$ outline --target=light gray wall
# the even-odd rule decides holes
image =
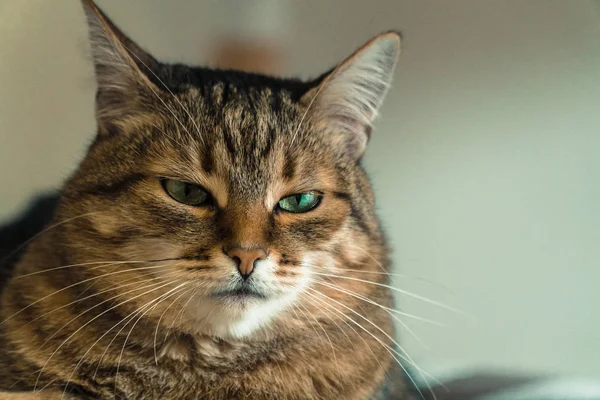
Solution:
[[[458,316],[414,299],[397,298],[408,312],[449,323],[444,329],[410,321],[411,328],[430,349],[424,349],[409,333],[403,333],[403,343],[417,361],[433,372],[447,366],[492,366],[557,371],[600,377],[600,292],[600,157],[600,13],[596,1],[409,1],[307,0],[294,3],[288,34],[281,38],[289,45],[289,74],[313,75],[327,69],[376,32],[396,27],[405,33],[404,48],[396,79],[365,159],[378,193],[380,214],[389,233],[398,272],[423,279],[397,278],[395,285],[463,309],[475,318]],[[93,82],[82,13],[76,1],[0,1],[0,218],[17,211],[35,190],[55,187],[71,172],[93,134]],[[221,24],[215,15],[219,2],[108,0],[98,2],[135,39],[163,59],[201,63],[212,35]]]

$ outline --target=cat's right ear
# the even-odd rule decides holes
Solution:
[[[135,114],[143,93],[150,91],[157,93],[158,89],[152,80],[152,76],[158,72],[160,65],[155,59],[119,30],[112,22],[96,5],[92,0],[81,0],[87,19],[93,59],[98,88],[96,99],[96,113],[102,135],[103,123],[113,124],[125,116]]]

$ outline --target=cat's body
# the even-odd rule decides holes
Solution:
[[[30,243],[3,290],[0,331],[0,390],[29,392],[44,388],[48,395],[100,398],[157,399],[367,399],[379,397],[389,378],[396,389],[393,398],[403,399],[402,376],[391,371],[401,356],[394,352],[391,293],[386,289],[388,262],[386,244],[374,211],[374,199],[369,182],[359,162],[370,134],[370,124],[388,87],[398,51],[399,35],[390,32],[373,40],[332,72],[308,83],[245,74],[160,64],[120,33],[92,3],[84,2],[90,25],[98,83],[97,112],[99,134],[81,165],[64,188],[51,226]]]

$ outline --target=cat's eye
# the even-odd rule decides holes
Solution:
[[[321,197],[317,193],[311,192],[296,194],[281,199],[278,203],[279,208],[282,210],[293,213],[302,213],[307,212],[315,208],[319,204]]]
[[[209,194],[203,189],[197,185],[180,181],[166,179],[162,181],[165,191],[175,200],[181,203],[192,206],[199,206],[207,204],[210,200]]]

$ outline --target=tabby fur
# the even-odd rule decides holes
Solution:
[[[315,80],[303,81],[158,62],[123,34],[90,0],[84,0],[97,80],[97,136],[75,173],[64,185],[52,223],[29,243],[3,290],[1,304],[0,349],[0,398],[203,399],[368,399],[377,397],[386,381],[396,386],[393,398],[404,399],[401,375],[389,380],[398,355],[393,355],[393,321],[384,307],[394,307],[384,271],[389,269],[388,249],[376,215],[373,191],[360,162],[378,109],[390,83],[399,50],[400,35],[392,31],[377,36],[335,68]],[[210,295],[219,288],[243,284],[232,260],[223,251],[230,246],[267,249],[268,259],[259,261],[249,282],[266,294],[264,299],[216,299]],[[167,178],[202,185],[215,200],[211,206],[191,207],[172,200],[160,183]],[[276,207],[281,197],[314,190],[323,195],[319,206],[307,213],[285,213]],[[365,277],[377,284],[360,282]]]

